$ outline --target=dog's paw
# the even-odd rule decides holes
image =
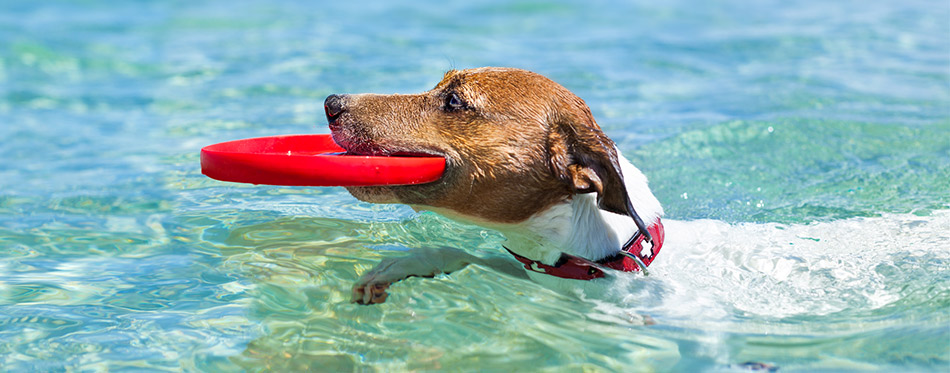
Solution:
[[[390,283],[368,283],[366,284],[358,283],[352,287],[352,293],[351,302],[363,305],[379,304],[384,302],[388,296],[386,290],[390,285]]]
[[[352,292],[351,302],[366,305],[383,303],[388,296],[386,289],[393,283],[411,276],[427,275],[431,274],[435,271],[431,266],[421,263],[419,259],[411,256],[410,257],[392,258],[385,259],[368,272],[364,273],[353,287]]]

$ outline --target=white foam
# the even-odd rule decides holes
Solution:
[[[798,316],[822,316],[850,309],[874,310],[900,300],[904,283],[932,279],[934,271],[948,271],[947,265],[950,261],[950,209],[924,217],[907,214],[889,214],[881,217],[853,219],[798,225],[744,223],[735,225],[713,220],[685,221],[664,220],[667,241],[651,268],[651,276],[645,279],[637,275],[621,276],[612,298],[623,299],[616,312],[632,305],[667,318],[705,322],[716,322],[748,316],[759,318],[780,318]]]

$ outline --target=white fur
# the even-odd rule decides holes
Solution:
[[[526,221],[514,224],[502,224],[480,221],[470,222],[500,231],[509,241],[506,247],[522,256],[548,264],[552,264],[558,260],[562,252],[593,260],[597,260],[617,253],[626,241],[635,234],[637,228],[632,218],[599,209],[596,202],[596,195],[590,194],[577,195],[533,216]],[[620,154],[621,170],[629,196],[635,209],[646,224],[651,226],[663,213],[662,207],[650,190],[645,175]]]

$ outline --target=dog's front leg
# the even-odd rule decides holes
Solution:
[[[479,264],[519,278],[527,278],[526,274],[514,261],[509,259],[493,258],[483,259],[454,248],[422,248],[411,250],[408,255],[401,257],[384,259],[375,267],[361,276],[353,287],[351,301],[363,305],[382,303],[388,298],[387,288],[393,283],[412,276],[425,277],[432,277],[444,273],[450,273],[463,268],[470,264]]]
[[[453,249],[412,249],[407,256],[383,259],[377,266],[362,275],[352,289],[352,302],[366,305],[370,304],[383,303],[388,296],[386,289],[393,283],[412,276],[431,277],[443,273],[449,273],[465,267],[469,264],[470,255],[459,250]]]

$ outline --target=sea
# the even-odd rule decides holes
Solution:
[[[950,1],[538,1],[528,0],[369,2],[174,0],[164,1],[12,0],[0,2],[0,371],[344,371],[542,371],[547,372],[950,371]],[[447,70],[484,66],[518,67],[544,74],[584,99],[605,132],[645,175],[664,208],[668,241],[647,275],[617,274],[605,296],[557,290],[474,265],[453,273],[395,283],[385,304],[364,307],[350,302],[351,286],[377,263],[418,248],[451,247],[485,258],[508,258],[500,233],[402,206],[361,203],[339,187],[289,187],[218,182],[200,174],[199,150],[209,144],[257,136],[329,133],[322,104],[333,93],[418,93],[432,88]]]

